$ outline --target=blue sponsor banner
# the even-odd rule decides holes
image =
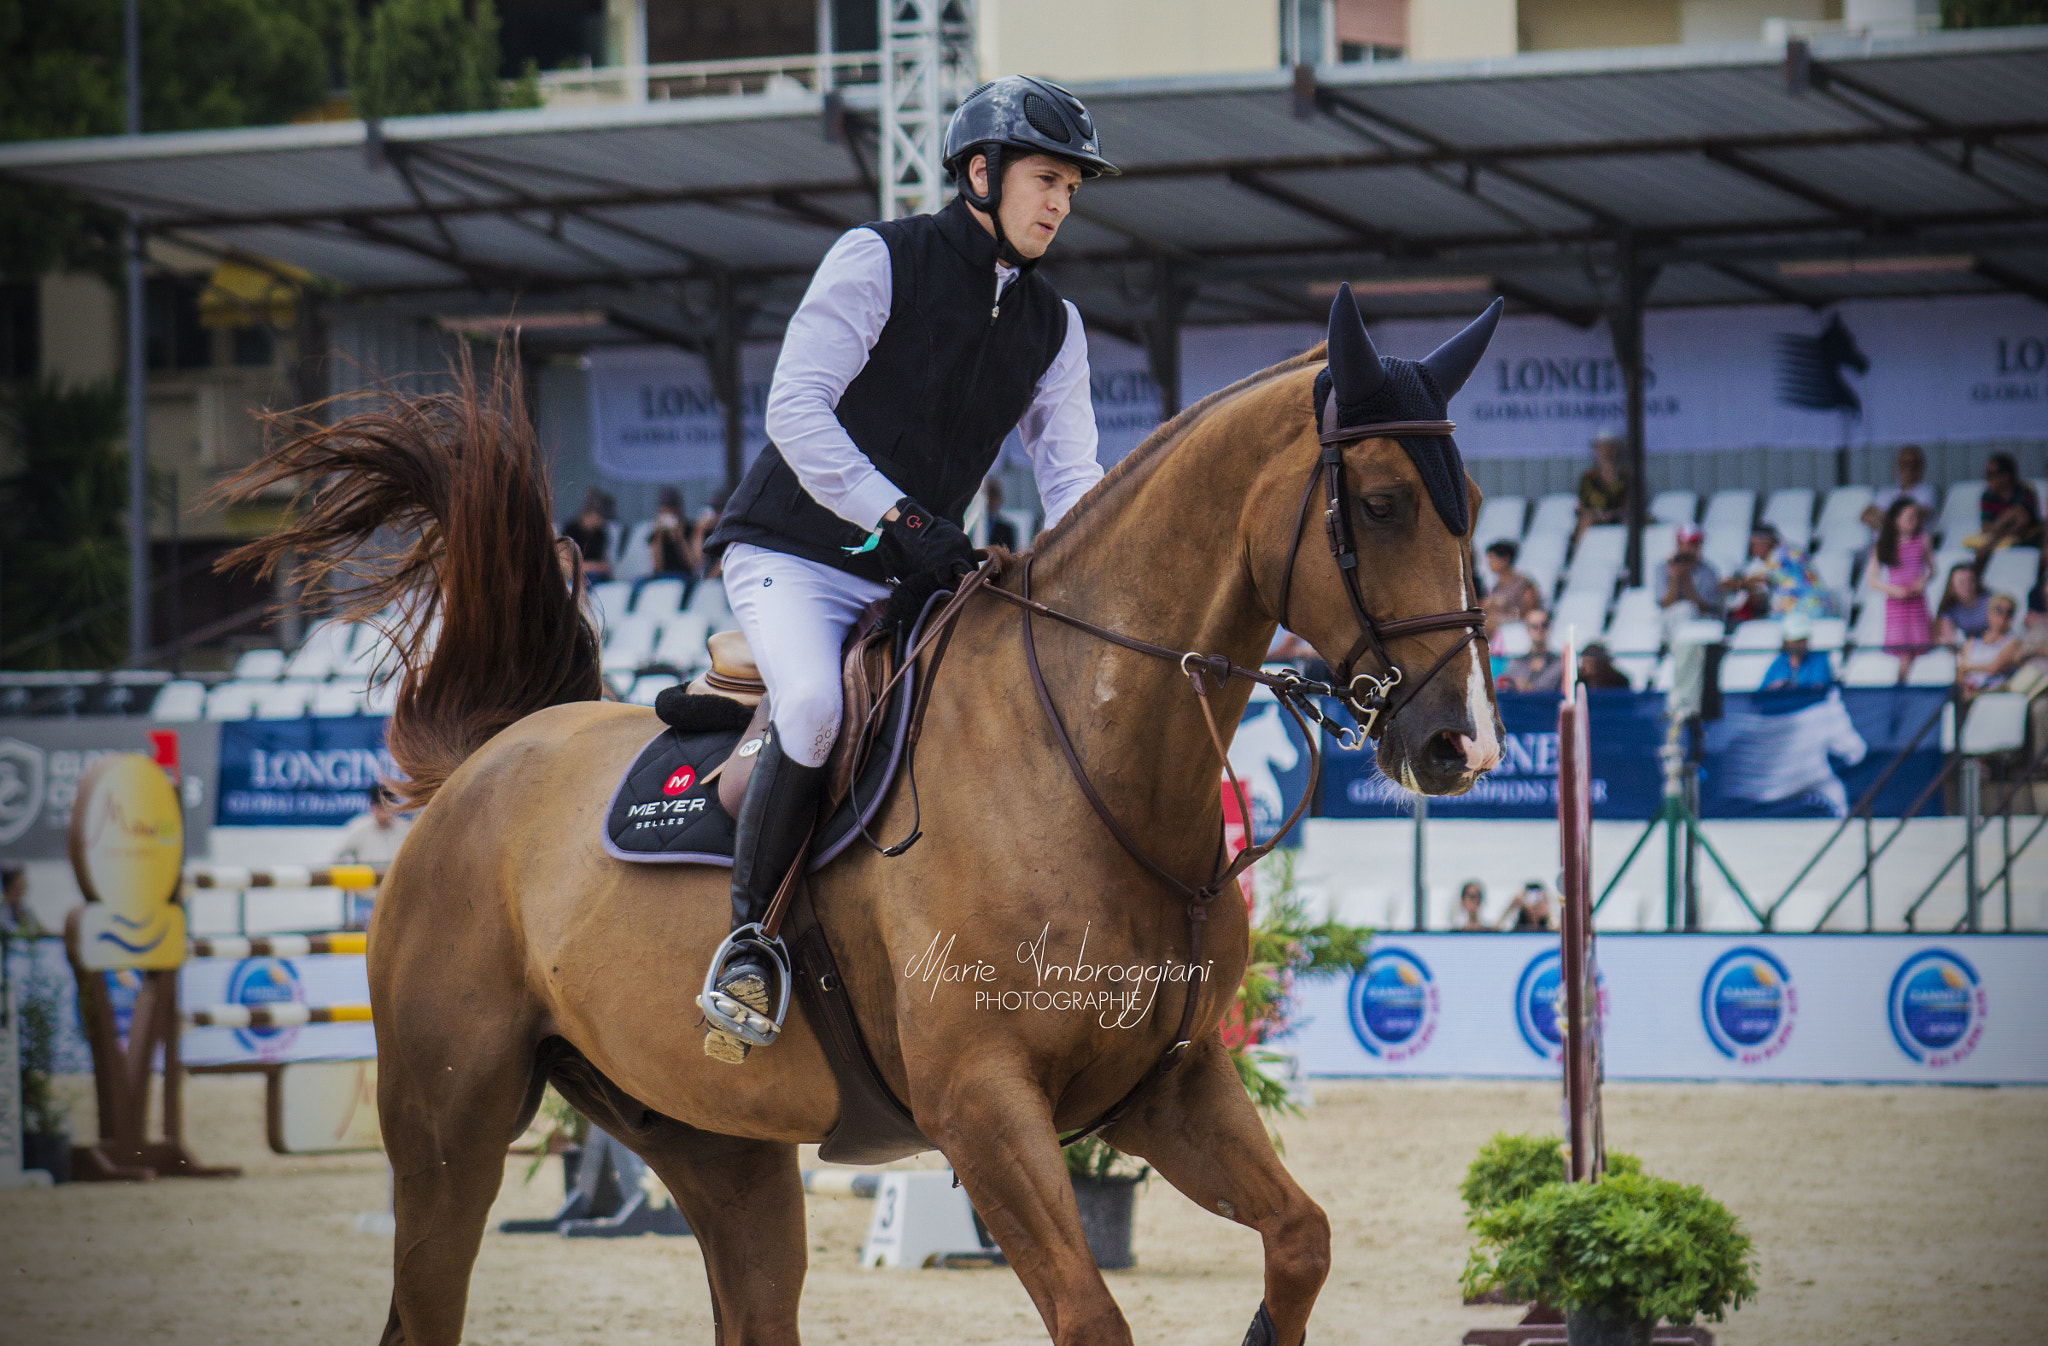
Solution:
[[[1705,817],[1844,817],[1951,695],[1946,687],[1792,690],[1726,695],[1721,718],[1705,725],[1701,811]],[[1899,816],[1943,769],[1939,729],[1929,731],[1876,796],[1875,816]],[[1942,800],[1934,798],[1920,812],[1943,814]]]
[[[344,824],[369,809],[368,791],[380,778],[397,774],[396,765],[384,747],[385,720],[380,717],[304,718],[293,720],[230,721],[221,723],[217,826],[319,826]]]
[[[1557,694],[1503,692],[1497,698],[1506,736],[1501,764],[1462,796],[1431,798],[1429,807],[1432,818],[1546,819],[1556,817],[1558,765]],[[1663,696],[1616,689],[1589,691],[1593,764],[1591,787],[1594,817],[1602,819],[1647,819],[1656,813],[1663,789],[1657,754],[1663,739]],[[1326,733],[1322,801],[1323,816],[1341,818],[1404,817],[1410,810],[1408,792],[1380,772],[1370,744],[1354,752],[1344,750]],[[1348,717],[1330,708],[1338,723],[1348,723]]]

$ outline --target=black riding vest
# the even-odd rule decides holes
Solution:
[[[884,239],[892,261],[891,314],[862,368],[837,402],[836,417],[854,443],[904,493],[958,525],[1007,436],[1030,406],[1035,387],[1061,348],[1066,334],[1067,311],[1050,283],[1029,266],[995,298],[997,243],[958,199],[936,214],[865,225]],[[751,464],[706,546],[716,548],[744,542],[834,566],[878,582],[886,577],[876,552],[849,555],[868,535],[810,497],[772,442]]]

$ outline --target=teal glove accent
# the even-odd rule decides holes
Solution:
[[[864,542],[859,547],[842,547],[841,550],[851,556],[857,556],[873,551],[879,546],[882,535],[879,529],[870,534]]]

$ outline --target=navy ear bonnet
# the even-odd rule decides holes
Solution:
[[[1330,308],[1328,362],[1313,384],[1316,423],[1320,428],[1327,399],[1335,395],[1338,428],[1399,422],[1448,420],[1448,402],[1462,387],[1484,353],[1504,306],[1498,298],[1474,321],[1421,361],[1380,356],[1373,346],[1348,284],[1341,285]],[[1464,535],[1471,527],[1468,483],[1460,452],[1450,435],[1403,435],[1396,437],[1418,470],[1439,516],[1454,535]]]
[[[1390,357],[1380,358],[1386,377],[1379,390],[1358,405],[1338,399],[1337,420],[1339,426],[1405,421],[1447,419],[1447,400],[1427,371],[1416,362]],[[1453,436],[1402,435],[1397,439],[1418,470],[1438,514],[1453,534],[1462,536],[1470,529],[1469,492],[1461,455]],[[1324,406],[1334,384],[1327,367],[1316,376],[1313,393],[1318,427],[1321,423]]]

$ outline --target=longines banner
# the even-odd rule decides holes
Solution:
[[[1622,935],[1601,936],[1597,956],[1607,1078],[2048,1085],[2048,1035],[2038,1030],[2048,1015],[2048,936]],[[1311,1075],[1416,1075],[1557,1078],[1560,942],[1556,936],[1498,934],[1377,936],[1361,974],[1299,982],[1290,1008],[1292,1034],[1274,1044],[1296,1052]]]
[[[724,477],[724,412],[714,393],[705,359],[672,346],[597,348],[588,353],[593,459],[605,475],[625,481],[671,482]],[[779,344],[752,343],[742,348],[743,459],[749,463],[767,441],[762,419]]]
[[[67,831],[80,782],[100,759],[114,752],[152,752],[151,732],[171,732],[176,736],[187,847],[202,854],[214,809],[221,726],[209,722],[163,725],[139,717],[86,716],[67,718],[31,718],[0,720],[0,855],[27,861],[65,858]]]

